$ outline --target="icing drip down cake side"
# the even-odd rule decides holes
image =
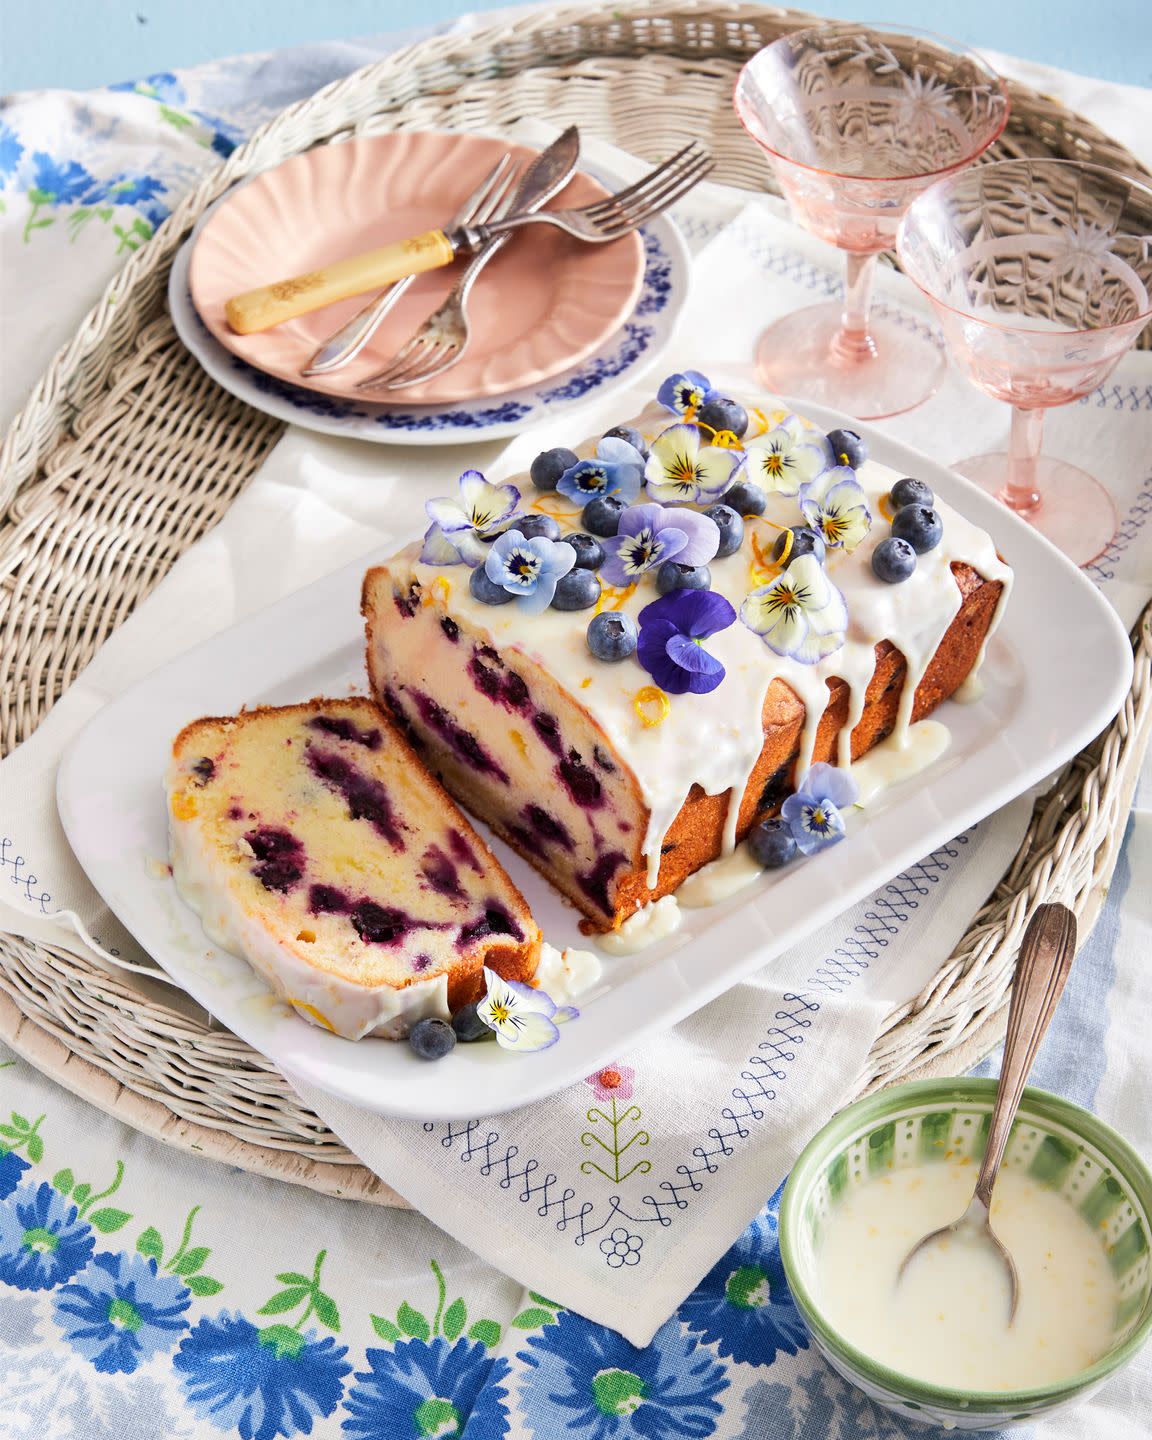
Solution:
[[[347,1037],[401,1037],[423,1016],[445,1017],[484,994],[483,966],[511,980],[531,981],[540,955],[541,937],[523,898],[455,804],[424,768],[395,726],[370,699],[327,700],[195,721],[177,736],[166,781],[173,875],[182,897],[197,911],[211,940],[246,958],[273,989],[307,1019]]]
[[[371,687],[451,794],[529,861],[583,912],[587,930],[607,932],[734,847],[789,796],[815,761],[847,766],[890,735],[894,745],[976,671],[1010,591],[1011,574],[987,534],[929,494],[919,532],[897,517],[890,492],[902,476],[863,454],[834,454],[828,438],[782,410],[733,407],[748,423],[742,436],[691,422],[705,395],[700,387],[685,406],[668,405],[668,381],[657,404],[609,435],[631,436],[632,446],[593,440],[566,455],[583,463],[565,470],[555,490],[543,461],[536,486],[526,474],[498,487],[471,472],[460,480],[460,498],[429,503],[430,532],[366,575],[363,598]],[[688,562],[705,553],[709,563],[643,568],[666,534]],[[589,624],[600,614],[617,615],[606,645]],[[725,533],[699,549],[709,514]],[[609,563],[587,560],[593,527]],[[744,512],[736,529],[714,504]],[[892,538],[911,534],[917,553]],[[693,600],[676,586],[702,586]],[[500,513],[515,505],[510,528]]]

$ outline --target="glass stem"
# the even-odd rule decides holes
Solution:
[[[877,256],[873,254],[862,255],[849,252],[846,258],[846,283],[840,330],[833,343],[833,350],[836,357],[848,363],[859,363],[876,358],[876,345],[868,331],[872,287]]]
[[[1037,484],[1037,469],[1041,451],[1044,411],[1038,408],[1025,409],[1013,406],[1006,482],[999,498],[1018,514],[1027,515],[1039,506],[1042,498]]]

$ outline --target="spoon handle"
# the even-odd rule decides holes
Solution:
[[[1045,904],[1038,907],[1027,928],[1020,949],[1011,1000],[999,1083],[990,1123],[987,1145],[975,1192],[986,1208],[990,1205],[992,1191],[1026,1082],[1043,1036],[1055,1012],[1075,954],[1077,926],[1074,912],[1060,904]]]

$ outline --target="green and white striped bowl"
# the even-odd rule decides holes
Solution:
[[[1003,1164],[1026,1172],[1040,1184],[1066,1196],[1103,1243],[1120,1288],[1112,1346],[1094,1365],[1061,1381],[1018,1391],[979,1392],[934,1385],[901,1374],[870,1358],[840,1335],[822,1315],[816,1279],[816,1258],[824,1222],[841,1197],[873,1175],[934,1160],[969,1157],[974,1165],[982,1158],[995,1090],[994,1080],[960,1079],[918,1081],[894,1087],[854,1103],[832,1119],[810,1142],[794,1166],[784,1191],[780,1222],[781,1255],[792,1293],[817,1345],[835,1369],[880,1404],[913,1418],[951,1428],[982,1429],[1030,1419],[1077,1401],[1099,1386],[1138,1351],[1152,1329],[1152,1263],[1149,1252],[1152,1174],[1130,1146],[1087,1111],[1045,1091],[1026,1089]]]

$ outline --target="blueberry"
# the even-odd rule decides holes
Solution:
[[[636,651],[638,638],[637,625],[630,615],[615,611],[605,611],[593,617],[589,623],[587,634],[588,647],[594,657],[609,664],[626,659]]]
[[[804,525],[781,533],[774,544],[771,558],[775,561],[780,561],[783,555],[789,532],[792,538],[791,548],[789,549],[786,563],[790,563],[805,554],[813,554],[819,563],[823,563],[826,555],[826,547],[823,537],[815,530]]]
[[[694,566],[682,565],[672,559],[660,565],[656,578],[656,589],[662,596],[679,589],[690,589],[707,590],[711,588],[711,571],[707,565]]]
[[[593,571],[582,568],[574,568],[558,581],[551,603],[553,609],[568,611],[586,609],[595,604],[601,593],[601,582]]]
[[[514,598],[511,592],[498,585],[488,577],[483,566],[479,566],[471,570],[469,581],[470,594],[478,601],[488,605],[500,605],[508,603]]]
[[[719,503],[710,507],[703,513],[715,522],[720,532],[720,543],[715,558],[725,558],[737,552],[743,543],[744,535],[744,523],[739,513],[726,503]]]
[[[585,530],[595,536],[606,537],[614,536],[618,533],[619,518],[625,507],[625,503],[614,496],[598,496],[589,501],[581,514],[581,522]]]
[[[923,554],[938,545],[942,536],[942,523],[936,511],[929,506],[918,504],[912,504],[901,507],[892,520],[892,535],[899,539],[906,540],[918,554]]]
[[[930,487],[920,480],[912,478],[905,478],[898,481],[891,489],[889,498],[893,508],[897,510],[910,505],[918,505],[930,507],[934,504],[934,494]]]
[[[643,459],[647,459],[649,455],[649,448],[642,434],[636,428],[625,425],[618,425],[605,432],[604,438],[614,438],[622,440],[631,445],[636,449]]]
[[[599,541],[591,535],[581,532],[575,532],[564,536],[565,542],[572,546],[576,553],[575,568],[596,571],[605,561],[605,551]]]
[[[730,487],[720,499],[723,504],[735,510],[742,516],[759,515],[763,513],[767,503],[767,496],[759,486],[747,481],[740,481]]]
[[[782,867],[794,859],[797,853],[797,844],[786,822],[779,818],[772,818],[757,824],[750,833],[747,839],[748,848],[754,860],[763,867],[773,869]]]
[[[696,416],[696,422],[714,432],[731,431],[738,439],[744,435],[748,427],[748,415],[743,407],[731,399],[722,397],[713,397],[701,407]]]
[[[857,432],[847,429],[834,429],[826,435],[838,464],[845,465],[858,469],[867,459],[867,445]]]
[[[555,519],[546,515],[532,513],[517,519],[512,527],[520,532],[527,539],[542,537],[555,541],[561,538],[561,528]]]
[[[577,463],[579,457],[569,449],[561,447],[539,453],[530,466],[530,477],[534,485],[541,490],[554,490],[559,480],[566,470]]]
[[[438,1060],[448,1054],[456,1044],[457,1036],[452,1024],[445,1020],[437,1017],[426,1017],[417,1021],[412,1027],[408,1036],[408,1043],[415,1054],[425,1060]]]
[[[478,1016],[478,1003],[474,1002],[463,1007],[453,1016],[451,1024],[457,1040],[465,1043],[495,1039],[495,1031]]]
[[[894,537],[890,537],[881,541],[873,552],[872,561],[873,572],[878,579],[890,584],[900,583],[909,578],[916,568],[916,552],[907,540]]]

